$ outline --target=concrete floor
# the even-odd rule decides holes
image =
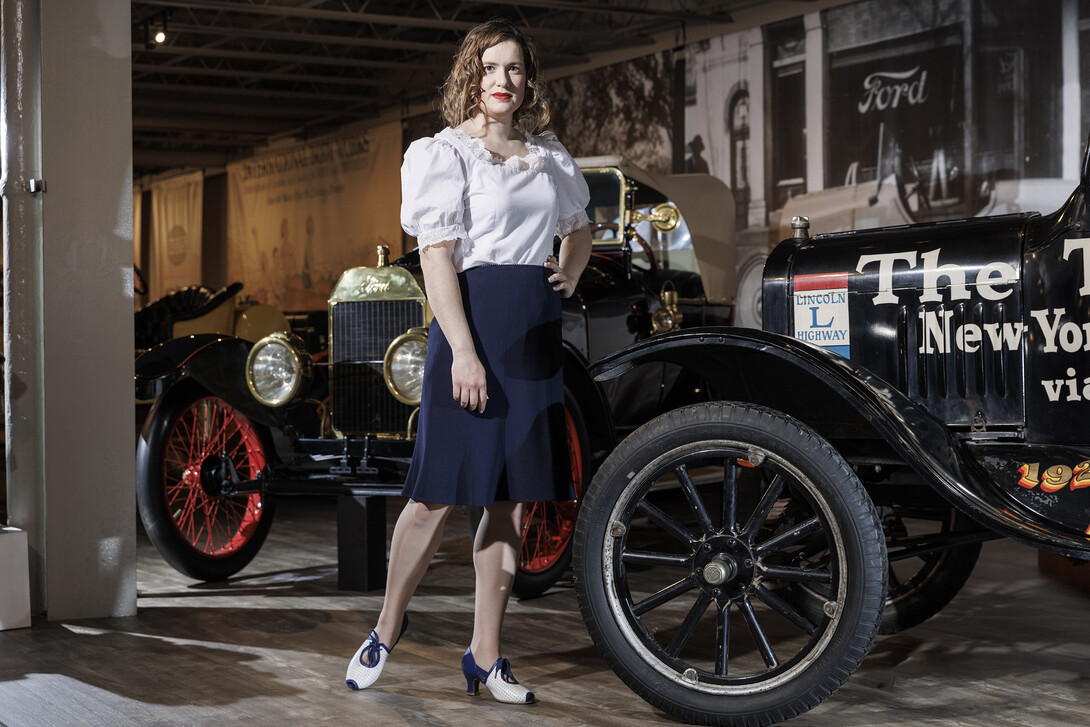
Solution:
[[[511,603],[505,628],[507,653],[520,680],[534,688],[540,703],[524,709],[466,697],[458,663],[469,636],[472,607],[472,576],[465,520],[452,515],[442,549],[410,608],[410,627],[374,688],[352,693],[343,684],[344,666],[376,616],[382,595],[336,591],[335,504],[313,501],[280,504],[270,538],[256,560],[236,578],[218,585],[196,584],[171,570],[143,537],[138,544],[139,614],[134,618],[34,623],[33,628],[0,633],[0,726],[11,727],[57,725],[302,725],[319,724],[398,725],[611,725],[630,727],[673,723],[630,692],[602,662],[581,623],[571,582],[563,582],[540,599]],[[1004,541],[985,543],[982,559],[962,594],[939,616],[901,635],[879,637],[863,666],[839,693],[811,712],[791,722],[796,727],[847,727],[869,725],[927,725],[1048,727],[1090,724],[1090,597],[1049,579],[1037,570],[1035,551]]]

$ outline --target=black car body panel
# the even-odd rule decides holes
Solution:
[[[926,484],[980,524],[1021,542],[1077,559],[1090,559],[1090,359],[1090,229],[1086,177],[1054,214],[1029,213],[810,236],[803,232],[777,246],[768,258],[763,283],[764,333],[728,328],[683,331],[641,343],[599,361],[592,373],[603,380],[641,364],[667,361],[707,381],[712,398],[758,403],[792,415],[816,428],[859,470],[884,465],[873,453],[887,448]],[[867,485],[876,500],[883,495],[880,477]]]
[[[795,416],[835,443],[858,452],[861,439],[880,438],[941,495],[979,523],[1010,538],[1074,558],[1090,559],[1090,539],[1078,527],[1059,527],[1041,513],[1015,499],[998,486],[977,456],[978,448],[962,440],[919,405],[864,368],[844,358],[788,336],[741,328],[708,328],[669,334],[602,359],[591,371],[601,380],[623,374],[632,366],[664,361],[683,367],[707,381],[714,399],[759,403]],[[848,460],[866,461],[865,453]]]

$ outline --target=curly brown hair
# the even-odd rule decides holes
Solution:
[[[525,97],[513,116],[514,125],[527,133],[538,134],[547,129],[550,119],[549,105],[546,97],[544,81],[538,77],[538,65],[536,49],[532,41],[523,34],[520,29],[507,20],[497,18],[476,26],[470,30],[462,42],[451,70],[440,91],[440,110],[447,124],[454,127],[475,116],[479,111],[481,99],[481,80],[484,74],[481,58],[485,50],[505,41],[514,41],[521,49],[524,62],[526,81]]]

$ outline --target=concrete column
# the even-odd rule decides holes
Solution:
[[[1062,179],[1079,180],[1080,174],[1082,144],[1087,140],[1081,138],[1081,87],[1079,57],[1079,15],[1078,0],[1063,0],[1061,12],[1061,45],[1063,74],[1062,109]]]
[[[136,612],[132,292],[132,215],[130,7],[128,0],[2,0],[4,113],[8,125],[3,188],[6,209],[17,211],[5,222],[5,348],[9,364],[5,372],[8,488],[11,524],[29,532],[33,607],[53,619],[130,615]],[[43,180],[45,192],[30,193],[31,180]]]
[[[745,68],[749,91],[750,111],[750,135],[749,152],[751,157],[749,167],[751,196],[748,213],[748,227],[762,227],[766,225],[767,204],[765,199],[766,187],[766,170],[771,158],[768,147],[769,132],[766,121],[766,72],[767,62],[764,52],[765,48],[762,28],[755,28],[743,32],[742,44],[748,59]]]
[[[2,31],[2,85],[0,95],[7,132],[3,139],[2,177],[4,240],[4,419],[6,450],[7,500],[10,524],[27,531],[30,565],[31,610],[37,614],[45,609],[45,552],[44,431],[42,324],[42,194],[29,192],[29,180],[42,178],[40,147],[40,30],[37,0],[0,0],[0,27]]]
[[[807,191],[816,191],[824,189],[825,167],[824,151],[825,147],[824,130],[825,115],[824,32],[820,11],[804,15],[805,32],[806,134],[806,187]]]

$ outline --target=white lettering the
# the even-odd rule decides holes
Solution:
[[[1087,253],[1090,248],[1090,238],[1065,239],[1062,258],[1067,261],[1071,253],[1077,251],[1082,254],[1082,285],[1079,289],[1079,295],[1084,296],[1090,295],[1090,254]]]
[[[857,265],[856,272],[862,273],[867,266],[874,262],[878,262],[878,293],[872,301],[873,305],[897,303],[897,297],[892,293],[894,265],[897,261],[902,261],[907,263],[910,270],[916,266],[916,251],[911,252],[864,255],[860,256]]]
[[[938,284],[940,279],[945,278],[949,281],[950,297],[953,300],[969,299],[971,296],[965,284],[966,277],[964,268],[955,264],[940,265],[938,260],[941,247],[934,250],[923,253],[921,257],[923,264],[923,286],[924,290],[920,298],[920,302],[941,301],[944,297],[939,293]]]
[[[981,298],[991,301],[1001,300],[1011,295],[1014,285],[1018,283],[1019,271],[1014,265],[1001,261],[993,261],[984,265],[977,271],[975,280],[969,280],[969,269],[955,263],[941,264],[940,259],[941,247],[918,254],[914,251],[860,255],[855,272],[862,273],[868,268],[877,263],[878,291],[872,300],[872,305],[895,304],[899,301],[893,289],[895,273],[900,277],[908,271],[916,270],[918,259],[920,268],[916,274],[922,277],[922,282],[917,277],[912,284],[900,286],[921,288],[919,302],[941,302],[945,300],[970,300],[973,296],[972,290],[976,290]],[[907,264],[907,269],[897,264]]]
[[[1008,286],[1004,291],[996,290],[995,286],[1001,284],[1009,284],[1016,279],[1017,271],[1011,264],[999,261],[994,261],[981,268],[976,279],[978,293],[986,300],[1000,300],[1011,294],[1012,290]]]

